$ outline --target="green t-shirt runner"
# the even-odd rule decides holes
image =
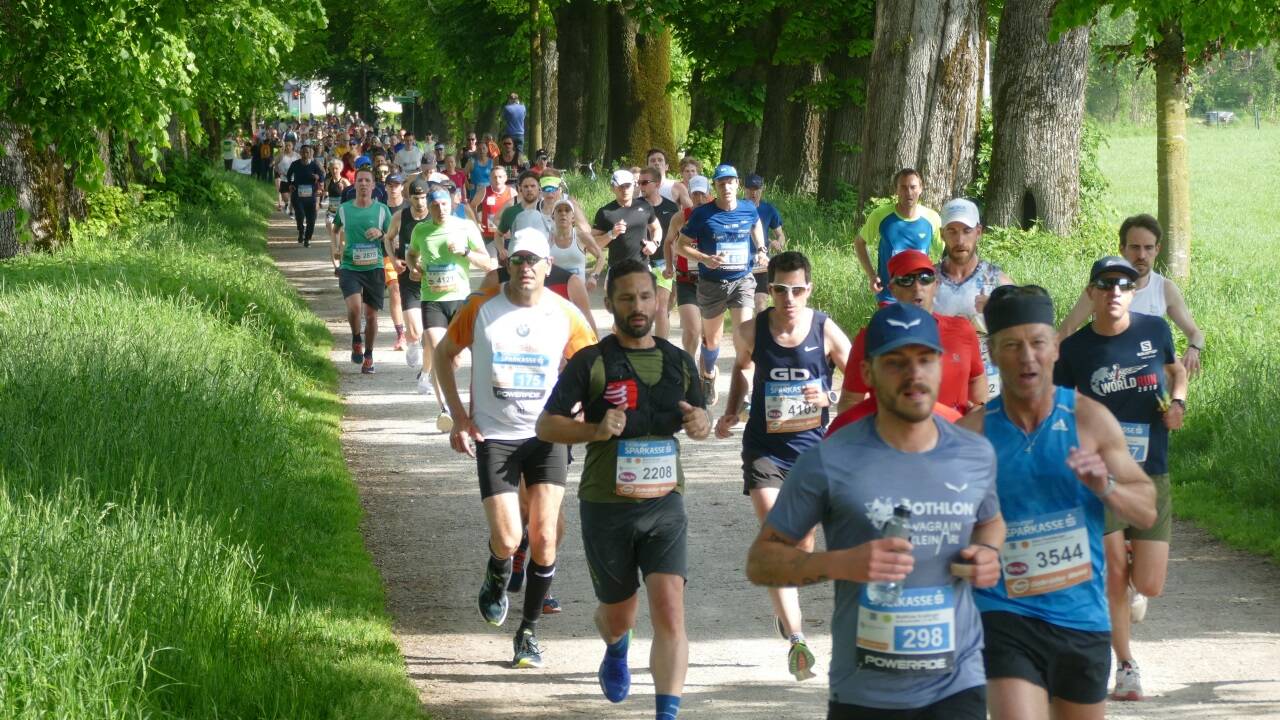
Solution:
[[[384,249],[382,237],[366,238],[367,231],[372,228],[379,228],[384,234],[390,225],[392,214],[387,205],[374,200],[368,207],[362,208],[356,206],[356,201],[352,200],[342,204],[335,215],[334,223],[335,229],[345,229],[345,240],[340,268],[348,270],[357,271],[383,270]]]
[[[472,251],[485,252],[484,242],[478,227],[472,221],[451,216],[445,216],[442,224],[437,224],[428,219],[418,223],[413,230],[410,243],[410,250],[418,254],[420,266],[423,273],[421,299],[426,302],[460,301],[466,299],[471,291],[469,271],[471,264],[465,253]],[[454,246],[464,245],[466,249],[461,255],[450,250],[451,241]]]

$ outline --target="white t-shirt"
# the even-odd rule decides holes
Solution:
[[[411,149],[407,146],[395,154],[395,162],[401,167],[402,171],[407,173],[418,171],[420,168],[422,158],[424,154],[422,147],[415,144],[415,146]]]

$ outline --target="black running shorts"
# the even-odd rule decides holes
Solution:
[[[638,502],[606,503],[580,500],[581,529],[585,553],[595,593],[600,603],[613,604],[630,599],[640,586],[641,577],[647,578],[651,573],[673,574],[687,579],[687,531],[688,521],[682,495],[676,491],[662,497]]]
[[[885,709],[829,702],[827,720],[983,720],[987,719],[986,694],[986,686],[977,686],[956,693],[922,708],[902,709]]]
[[[420,309],[421,305],[421,281],[412,279],[407,271],[399,276],[399,284],[402,310]]]
[[[426,301],[421,303],[424,328],[447,328],[455,316],[466,302],[462,301]]]
[[[675,285],[677,303],[677,307],[688,305],[697,305],[697,288],[696,284],[677,281]]]
[[[545,483],[565,486],[567,477],[567,459],[566,446],[543,441],[535,437],[524,440],[487,440],[477,443],[476,456],[481,494],[482,499],[501,494],[517,492],[522,475],[527,486]]]
[[[769,488],[781,489],[787,474],[777,466],[771,459],[753,454],[744,448],[742,452],[743,495],[749,495],[751,490]]]
[[[1023,679],[1046,689],[1050,696],[1081,704],[1096,704],[1106,699],[1111,661],[1110,633],[1081,631],[1061,627],[1038,619],[1007,612],[983,612],[982,617],[985,639],[983,655],[988,679],[1011,678]]]
[[[363,303],[378,310],[382,310],[385,287],[385,275],[382,268],[361,271],[339,268],[339,285],[344,298],[357,294],[361,294]]]

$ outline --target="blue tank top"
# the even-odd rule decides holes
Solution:
[[[462,219],[468,219],[465,208],[463,204],[459,203],[454,206],[452,213],[455,217]]]
[[[471,184],[479,189],[489,184],[494,161],[490,158],[488,162],[484,164],[477,162],[473,163],[470,179]]]
[[[752,359],[755,364],[750,414],[744,433],[744,451],[751,456],[770,458],[780,469],[788,470],[800,454],[821,441],[828,418],[828,410],[804,403],[803,394],[805,386],[816,385],[823,394],[831,389],[831,371],[825,351],[825,325],[828,315],[814,310],[809,332],[797,347],[782,347],[777,344],[768,324],[773,307],[758,315]]]
[[[1003,569],[1000,581],[992,588],[976,590],[977,605],[982,612],[1002,611],[1039,619],[1061,627],[1090,632],[1107,632],[1110,628],[1105,586],[1103,541],[1104,506],[1065,464],[1070,449],[1079,445],[1075,413],[1076,391],[1057,386],[1053,411],[1030,435],[1012,423],[1004,411],[1002,397],[987,404],[984,433],[995,448],[997,459],[997,489],[1008,532],[1001,554]]]

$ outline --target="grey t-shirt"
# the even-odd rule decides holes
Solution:
[[[842,429],[796,459],[767,522],[781,534],[798,540],[821,521],[828,550],[845,549],[876,539],[897,505],[905,503],[911,507],[914,571],[907,577],[902,601],[892,609],[864,607],[863,584],[837,581],[833,619],[833,655],[830,667],[830,699],[835,702],[887,709],[920,708],[985,682],[981,652],[982,631],[970,584],[950,575],[950,564],[969,543],[973,525],[999,515],[995,452],[986,438],[934,417],[940,435],[934,449],[921,453],[906,453],[889,446],[877,434],[872,416]]]

